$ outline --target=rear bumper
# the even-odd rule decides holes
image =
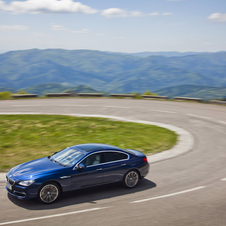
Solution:
[[[146,165],[142,165],[139,169],[141,179],[142,178],[146,176],[149,172],[149,167],[150,169],[149,163],[144,164]]]

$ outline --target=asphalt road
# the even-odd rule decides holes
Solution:
[[[38,113],[61,114],[94,114],[114,116],[130,119],[151,121],[173,125],[185,129],[193,135],[195,141],[192,150],[182,155],[166,160],[151,164],[149,175],[139,183],[137,187],[131,190],[125,189],[117,184],[67,193],[56,203],[49,205],[40,204],[35,200],[21,201],[7,195],[4,183],[0,183],[0,225],[99,225],[121,225],[182,226],[186,225],[193,226],[226,226],[226,220],[226,147],[226,107],[222,106],[193,103],[144,100],[116,99],[98,99],[74,98],[72,99],[53,99],[19,100],[0,101],[0,113]]]

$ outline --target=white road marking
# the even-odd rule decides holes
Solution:
[[[222,181],[226,181],[226,178],[222,179],[220,180]]]
[[[213,120],[211,118],[197,115],[191,114],[185,114],[189,116],[196,117],[204,119]]]
[[[127,109],[131,107],[127,107],[115,106],[105,106],[103,107],[114,108],[123,108]]]
[[[183,191],[170,194],[156,197],[146,199],[134,201],[130,203],[138,203],[147,201],[151,201],[152,200],[164,198],[178,195],[194,191],[205,188],[205,186],[200,186],[192,189],[186,190]]]
[[[62,105],[60,106],[71,107],[100,107],[115,108],[130,108],[128,107],[114,106],[109,106],[95,105]]]
[[[91,105],[62,105],[60,106],[67,107],[86,107]]]
[[[169,111],[157,110],[152,110],[156,112],[166,113],[175,114],[176,112]]]
[[[75,214],[87,212],[98,210],[109,208],[111,207],[102,207],[100,208],[95,208],[82,210],[71,212],[59,214],[52,215],[40,217],[32,218],[25,219],[21,220],[6,222],[0,223],[0,225],[5,225],[19,223],[31,221],[46,219],[51,218],[65,216]]]
[[[44,114],[46,113],[36,112],[0,112],[0,115],[25,115],[23,114],[29,115],[33,115],[38,114],[36,115]],[[52,115],[55,115],[53,112]]]

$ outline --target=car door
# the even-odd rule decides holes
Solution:
[[[103,176],[103,182],[104,184],[107,183],[117,182],[122,180],[125,173],[128,169],[128,163],[129,155],[121,152],[112,151],[108,151],[103,153],[103,162],[102,166]]]
[[[72,188],[73,190],[76,189],[94,186],[99,185],[103,184],[102,183],[103,174],[101,166],[102,160],[102,154],[100,153],[95,153],[88,156],[78,164],[83,164],[87,167],[83,169],[74,169],[74,171],[72,175]]]

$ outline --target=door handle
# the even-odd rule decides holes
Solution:
[[[103,169],[101,168],[95,170],[100,171]]]
[[[125,166],[127,164],[121,164],[121,166]]]
[[[60,179],[64,179],[72,177],[70,176],[64,176],[60,177]]]

